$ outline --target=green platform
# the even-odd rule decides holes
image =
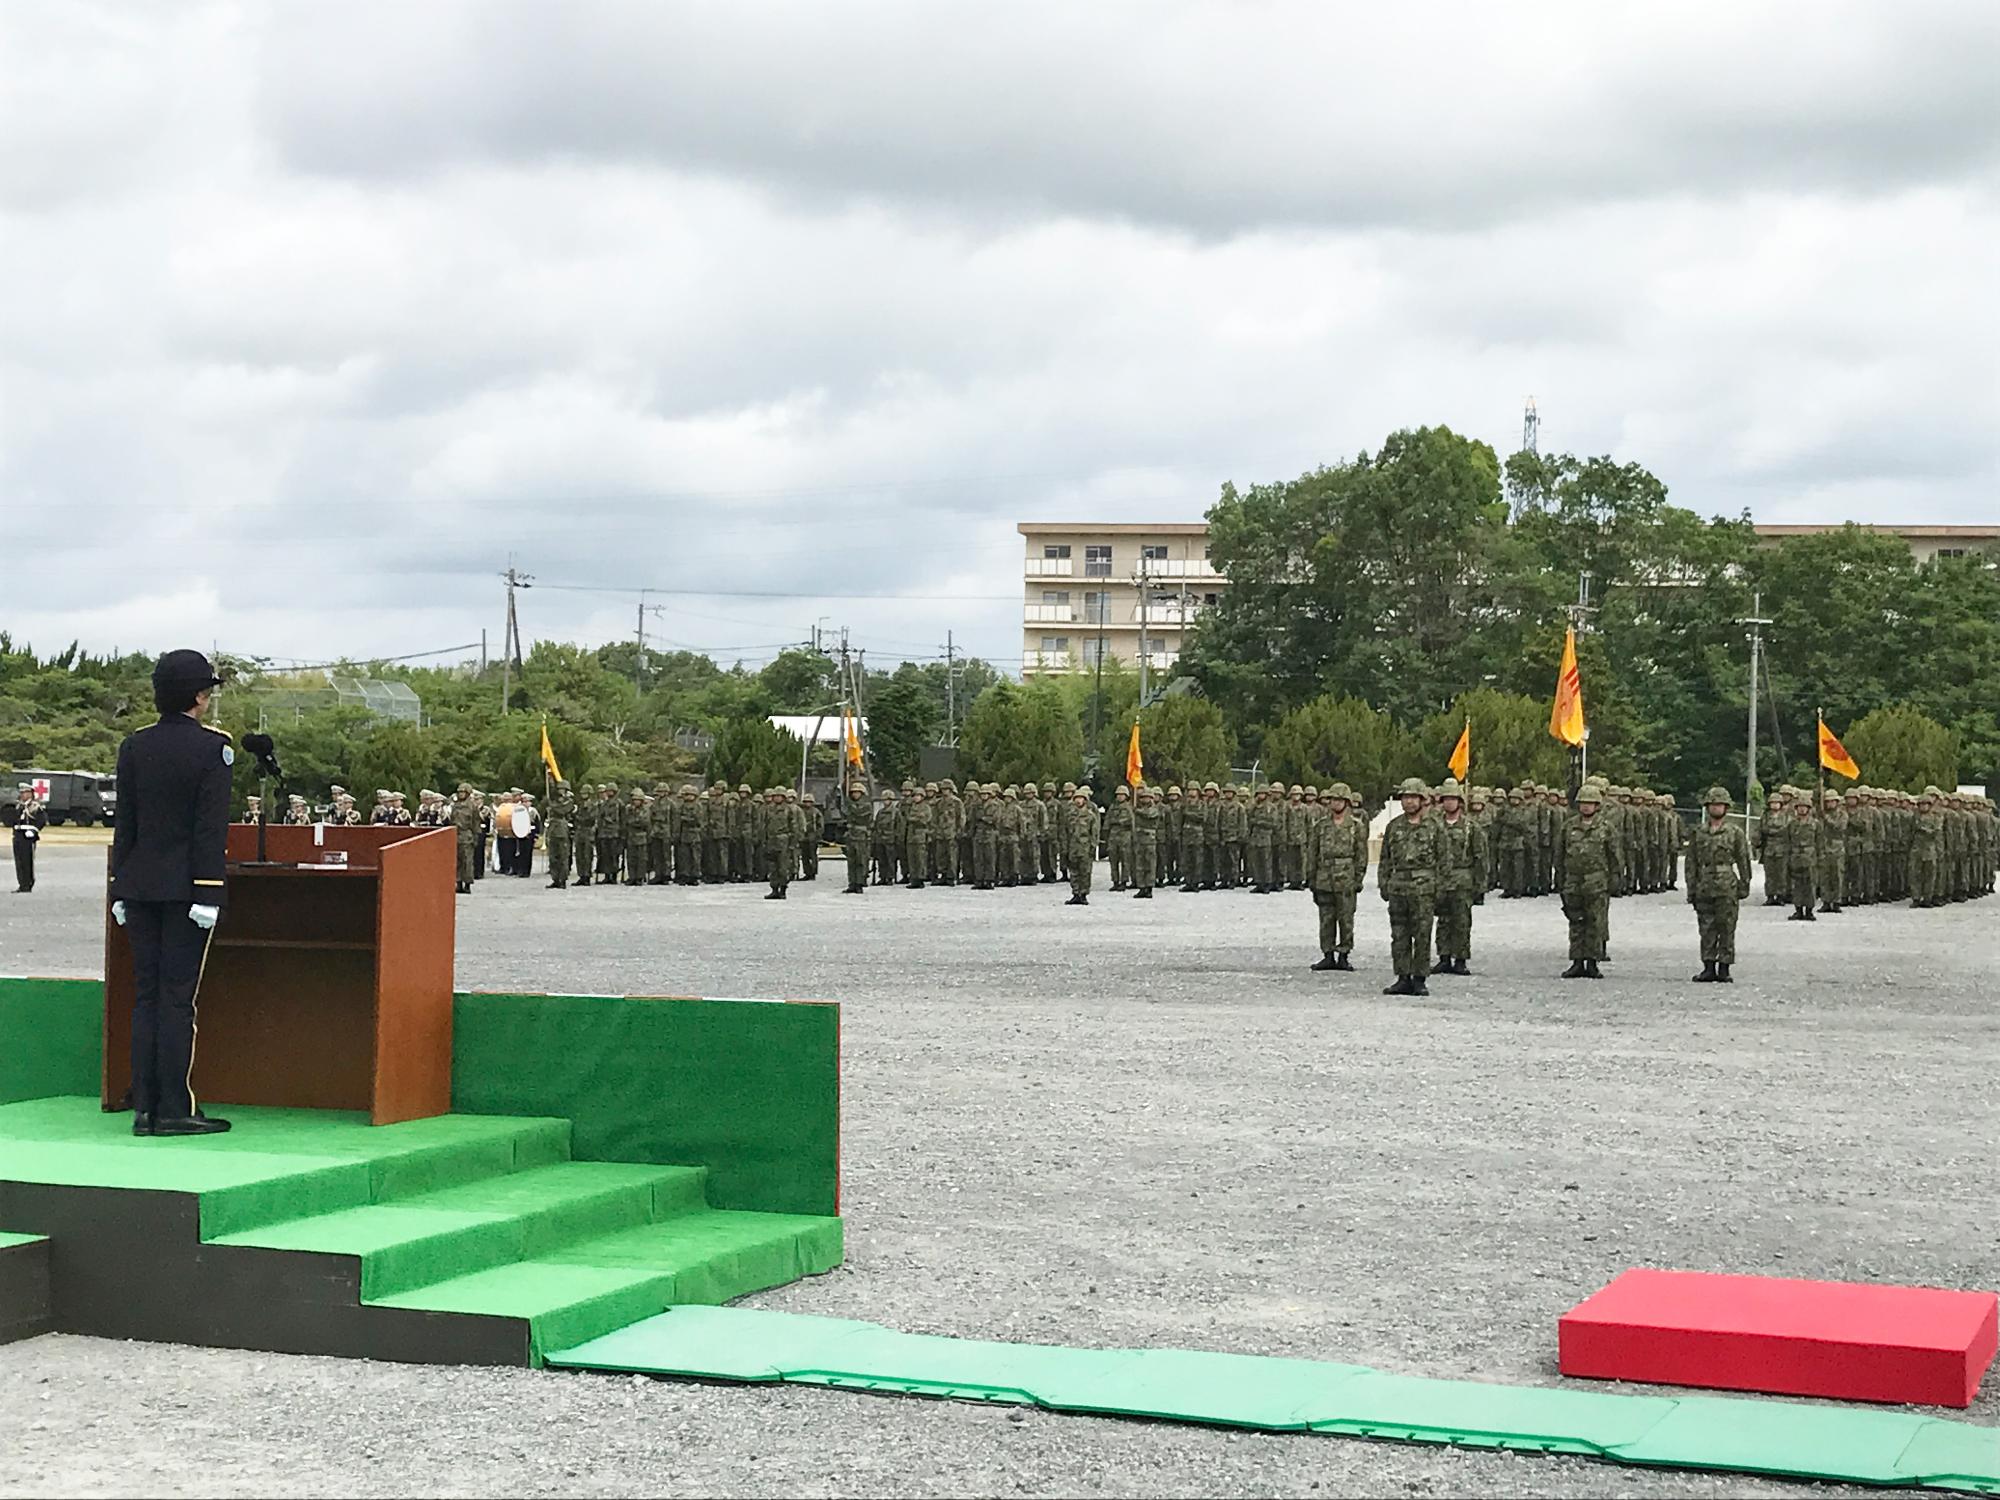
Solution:
[[[1881,1485],[2000,1493],[2000,1430],[1905,1412],[1729,1398],[1624,1395],[1601,1391],[1507,1386],[1400,1376],[1360,1366],[1178,1350],[1083,1349],[970,1341],[899,1333],[870,1323],[745,1309],[681,1308],[546,1356],[553,1366],[735,1381],[785,1382],[1257,1429],[1581,1455],[1629,1465],[1721,1470]]]
[[[678,1304],[719,1302],[831,1269],[842,1257],[842,1223],[834,1217],[712,1208],[706,1167],[571,1160],[571,1123],[563,1119],[458,1114],[379,1128],[343,1113],[232,1106],[233,1133],[206,1138],[134,1139],[128,1115],[103,1114],[95,1099],[70,1096],[0,1104],[0,1233],[48,1236],[55,1327],[114,1336],[441,1362],[538,1363],[545,1349],[584,1341]],[[132,1244],[146,1243],[149,1277],[131,1276]]]

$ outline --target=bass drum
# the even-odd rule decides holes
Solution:
[[[511,821],[513,835],[517,838],[528,838],[533,831],[533,814],[526,806],[517,806],[512,810]]]

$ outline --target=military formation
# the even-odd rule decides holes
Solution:
[[[1928,908],[1967,900],[1993,891],[1997,828],[1991,801],[1927,786],[1921,794],[1858,785],[1820,799],[1816,792],[1786,785],[1771,796],[1753,850],[1764,871],[1765,906],[1791,906],[1790,920],[1811,921],[1821,914],[1838,914],[1847,907],[1906,901],[1915,907]]]

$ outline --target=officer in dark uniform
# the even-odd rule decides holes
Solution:
[[[17,893],[32,893],[35,881],[35,858],[41,831],[47,824],[47,815],[41,804],[35,799],[31,786],[22,786],[19,790],[17,804],[6,808],[0,819],[12,828],[12,849],[17,879]]]
[[[198,1135],[227,1131],[229,1122],[202,1116],[191,1090],[198,986],[212,932],[225,898],[225,849],[234,751],[228,735],[199,720],[219,679],[201,652],[180,649],[163,655],[153,671],[153,691],[161,719],[125,738],[118,755],[110,886],[114,918],[129,933],[136,987],[132,1024],[132,1097],[135,1135]]]

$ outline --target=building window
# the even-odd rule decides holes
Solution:
[[[1941,558],[1955,558],[1967,556],[1967,548],[1939,548],[1935,555]]]
[[[1166,561],[1168,557],[1168,547],[1163,544],[1146,544],[1141,547],[1142,559],[1148,561]]]
[[[1066,606],[1070,603],[1070,591],[1044,590],[1042,594],[1042,601],[1043,605]]]
[[[1212,560],[1212,545],[1204,545],[1203,550],[1203,556],[1204,560]]]
[[[1106,545],[1085,545],[1085,577],[1110,577],[1112,573],[1112,546]]]
[[[1101,591],[1088,591],[1083,594],[1083,618],[1090,621],[1109,620],[1109,594]]]
[[[1215,592],[1210,592],[1201,596],[1201,601],[1204,606],[1211,608],[1216,607],[1219,603],[1219,594]]]
[[[1071,544],[1044,544],[1043,557],[1047,559],[1069,559],[1071,555]]]
[[[1107,644],[1095,638],[1087,638],[1082,642],[1080,660],[1083,665],[1095,666],[1108,657],[1109,653]]]
[[[1065,652],[1069,649],[1069,638],[1065,636],[1050,636],[1046,635],[1041,638],[1041,650],[1046,653]]]
[[[1164,637],[1154,636],[1146,636],[1142,648],[1147,655],[1158,655],[1167,653],[1172,649]]]

